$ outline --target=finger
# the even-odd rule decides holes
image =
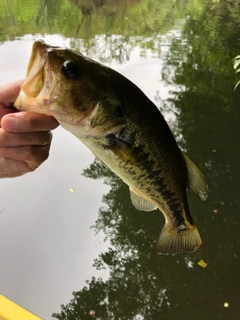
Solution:
[[[26,173],[33,171],[28,165],[27,163],[23,161],[10,159],[2,158],[0,156],[0,178],[7,178],[20,176]]]
[[[3,117],[8,114],[11,113],[19,112],[13,107],[3,108],[0,107],[0,128],[1,126],[1,121],[2,117]]]
[[[6,147],[16,147],[21,146],[36,145],[46,145],[50,143],[52,139],[52,134],[50,131],[22,133],[17,133],[7,132],[4,130],[0,128],[0,144],[1,148]]]
[[[15,101],[19,93],[23,83],[23,80],[17,80],[17,81],[6,84],[2,86],[0,86],[0,100],[3,105],[7,107],[11,106],[14,101]]]
[[[0,157],[15,160],[22,161],[26,162],[29,167],[33,170],[34,170],[43,162],[48,158],[49,154],[50,144],[48,144],[44,146],[24,146],[12,148],[0,148]]]
[[[7,115],[2,118],[1,125],[3,129],[9,132],[27,132],[46,131],[55,129],[59,124],[53,117],[48,116],[40,114],[28,112],[18,112],[16,113],[12,113]]]

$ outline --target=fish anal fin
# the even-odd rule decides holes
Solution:
[[[187,166],[188,174],[188,185],[190,189],[194,192],[198,194],[201,199],[202,200],[206,200],[208,195],[208,186],[202,173],[201,172],[194,163],[190,160],[186,154],[182,153],[184,157]]]
[[[130,193],[130,197],[133,205],[137,210],[144,211],[152,211],[157,209],[157,206],[146,199],[137,194],[136,192],[131,189],[133,188],[129,188]]]
[[[182,230],[172,230],[168,229],[167,225],[165,225],[160,235],[157,245],[157,252],[160,254],[170,254],[174,255],[182,251],[190,252],[194,252],[195,251],[201,247],[202,243],[201,237],[196,226],[191,226]]]

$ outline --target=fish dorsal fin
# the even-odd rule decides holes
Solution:
[[[133,206],[137,209],[141,211],[152,211],[157,209],[157,206],[139,195],[135,192],[129,187],[130,192],[130,196]]]
[[[188,185],[190,189],[194,192],[198,194],[201,200],[206,200],[208,195],[208,186],[202,173],[201,172],[193,162],[189,159],[187,155],[183,153],[184,158],[187,166],[188,174]]]

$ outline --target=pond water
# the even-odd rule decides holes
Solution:
[[[203,202],[195,195],[188,193],[191,212],[196,219],[203,241],[202,249],[192,254],[183,253],[173,256],[158,256],[155,250],[156,242],[165,220],[159,211],[147,213],[135,210],[131,203],[127,186],[97,162],[89,150],[71,134],[61,128],[55,130],[49,159],[33,173],[15,179],[0,179],[0,293],[44,319],[118,319],[135,320],[176,319],[193,320],[239,319],[240,269],[240,174],[239,159],[240,121],[239,112],[240,87],[234,92],[234,87],[239,79],[233,68],[232,59],[240,53],[240,1],[110,0],[27,0],[5,0],[0,2],[0,57],[0,85],[24,77],[34,39],[42,39],[53,45],[68,46],[120,72],[139,86],[164,114],[180,146],[199,167],[207,179],[210,191],[207,201]],[[208,265],[201,266],[201,259]]]

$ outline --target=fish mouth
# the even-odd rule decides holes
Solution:
[[[39,95],[43,87],[45,80],[47,80],[49,72],[49,67],[47,57],[48,59],[48,52],[49,46],[45,44],[45,43],[41,41],[38,41],[34,43],[32,50],[32,54],[29,63],[26,75],[25,81],[22,88],[23,91],[28,97],[35,98]]]
[[[40,40],[33,44],[32,52],[28,66],[26,76],[20,93],[14,105],[18,110],[36,112],[45,114],[52,115],[52,111],[47,108],[52,100],[53,102],[53,92],[56,85],[57,79],[56,75],[52,72],[50,66],[48,57],[49,53],[53,50],[53,46],[47,45],[44,41]]]

